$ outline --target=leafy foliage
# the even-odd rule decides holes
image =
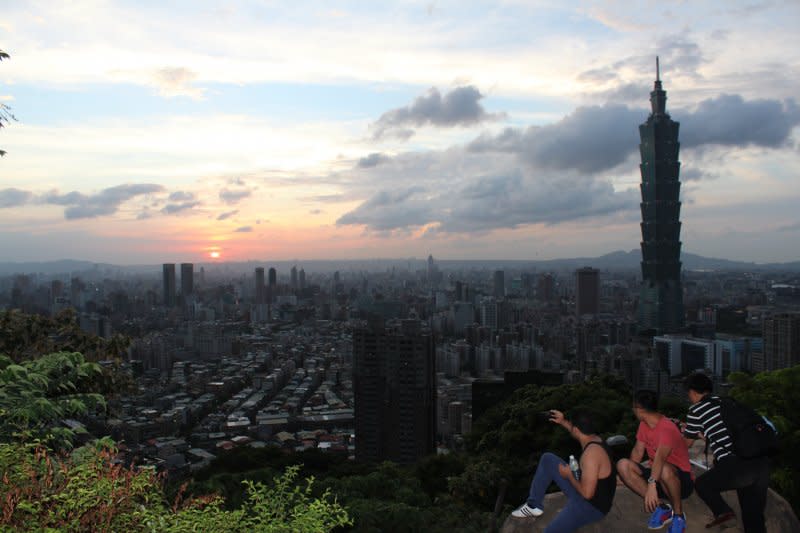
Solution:
[[[242,508],[230,511],[223,509],[222,498],[211,496],[183,499],[180,494],[171,505],[163,498],[160,480],[152,471],[127,468],[114,462],[114,449],[111,441],[101,441],[95,446],[78,449],[69,457],[55,457],[39,444],[0,444],[0,466],[3,482],[0,488],[0,525],[4,530],[129,531],[187,532],[191,531],[288,533],[301,532],[325,532],[351,523],[346,511],[326,491],[319,497],[312,497],[314,479],[307,479],[304,486],[297,486],[298,467],[290,467],[270,484],[249,482],[245,484],[247,502]]]
[[[800,403],[800,365],[790,368],[760,373],[753,376],[741,373],[732,373],[727,379],[733,384],[731,395],[738,400],[750,406],[763,415],[767,416],[777,427],[779,434],[780,451],[773,461],[771,476],[771,485],[789,501],[796,513],[800,513],[800,480],[797,475],[800,470],[800,457],[797,452],[800,448],[800,411],[797,407]]]
[[[102,372],[99,365],[85,361],[81,353],[59,352],[46,355],[40,358],[16,364],[8,356],[0,355],[0,441],[7,441],[24,436],[33,437],[58,446],[69,445],[72,435],[72,431],[56,426],[62,419],[82,416],[95,409],[105,407],[105,400],[103,396],[92,391],[92,378]]]
[[[37,358],[43,354],[58,352],[81,352],[89,361],[112,360],[120,358],[129,344],[129,339],[119,334],[108,340],[88,333],[80,329],[74,309],[66,309],[52,317],[24,313],[18,310],[0,311],[0,354],[5,354],[16,362]]]
[[[16,121],[16,119],[11,112],[11,108],[7,104],[0,103],[0,128],[4,127],[4,122],[7,123],[10,121]],[[0,62],[4,59],[8,59],[10,56],[2,50],[0,50]],[[0,149],[0,157],[4,156],[6,152]]]

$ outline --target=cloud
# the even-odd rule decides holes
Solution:
[[[236,215],[238,212],[238,210],[231,210],[233,211],[224,212],[217,216],[217,220],[220,221],[225,220]]]
[[[360,159],[357,164],[357,168],[371,168],[377,166],[390,160],[389,156],[381,153],[372,153],[367,156]]]
[[[192,82],[197,78],[197,74],[189,69],[181,67],[166,67],[154,70],[151,74],[152,83],[158,88],[160,95],[165,97],[186,96],[195,99],[201,99],[205,90],[202,88],[192,86]]]
[[[325,212],[320,209],[313,209],[309,211],[309,214],[314,215],[318,215],[324,213],[322,212]]]
[[[408,106],[391,110],[383,114],[371,127],[373,131],[373,139],[377,140],[385,136],[390,136],[405,139],[413,135],[414,131],[410,127],[419,127],[427,125],[442,127],[467,126],[487,121],[498,120],[506,115],[487,113],[480,103],[483,96],[478,89],[473,86],[465,86],[456,88],[442,96],[437,88],[433,87],[427,93],[416,98],[413,103]]]
[[[169,194],[168,200],[174,202],[186,202],[194,200],[195,196],[192,192],[184,191],[176,191]]]
[[[39,201],[43,203],[66,206],[64,213],[66,219],[70,220],[74,219],[91,218],[114,214],[122,204],[138,196],[162,192],[164,187],[157,184],[126,184],[104,189],[95,194],[88,195],[74,191],[64,194],[60,194],[56,191],[51,191],[40,196]]]
[[[474,152],[496,151],[517,153],[526,161],[540,168],[552,170],[565,170],[572,169],[587,173],[594,173],[610,169],[622,163],[638,144],[637,123],[641,121],[643,114],[641,110],[635,110],[619,104],[608,104],[604,106],[580,107],[557,123],[544,126],[533,126],[524,130],[508,128],[497,136],[481,135],[467,147]]]
[[[248,189],[233,189],[223,188],[219,193],[219,198],[225,203],[230,205],[235,204],[247,197],[251,195],[252,191]]]
[[[179,213],[188,210],[192,209],[197,206],[200,205],[200,201],[186,201],[188,202],[174,203],[168,204],[161,209],[161,213],[170,215]]]
[[[753,145],[774,148],[782,147],[789,141],[792,129],[800,123],[800,109],[793,100],[782,102],[775,100],[761,99],[746,101],[739,95],[723,95],[700,102],[694,111],[681,118],[681,145],[687,147],[715,144],[729,146],[742,146]],[[680,113],[675,112],[676,117],[680,117]]]
[[[248,232],[252,232],[253,230],[252,226],[243,226],[233,230],[236,232],[240,232],[244,233]]]
[[[33,195],[31,192],[14,188],[8,188],[0,190],[0,208],[8,208],[22,206],[32,199]]]
[[[632,213],[638,211],[638,198],[636,189],[616,191],[607,180],[587,180],[575,174],[564,176],[539,176],[529,172],[510,170],[508,174],[473,177],[453,189],[435,194],[418,187],[393,191],[380,191],[337,220],[336,225],[363,225],[372,231],[384,234],[428,226],[427,233],[479,233],[502,228],[515,228],[536,223],[555,224],[567,221],[625,212]]]
[[[575,170],[586,173],[597,173],[609,170],[624,162],[630,155],[636,152],[639,142],[637,126],[647,117],[648,111],[619,104],[607,104],[603,106],[580,107],[556,123],[544,126],[532,126],[526,129],[508,128],[496,135],[482,134],[467,146],[469,150],[476,153],[495,152],[513,153],[534,167],[550,170]],[[775,100],[744,100],[740,95],[724,95],[701,102],[695,109],[679,109],[672,112],[673,118],[681,123],[680,141],[683,149],[714,145],[742,147],[752,145],[775,148],[785,145],[790,139],[792,128],[800,124],[800,110],[793,100],[782,102]]]

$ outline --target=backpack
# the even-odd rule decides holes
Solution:
[[[743,459],[748,459],[773,455],[778,452],[778,440],[777,433],[772,423],[749,407],[729,397],[718,398],[722,421],[728,430],[732,443],[732,450],[735,455]]]

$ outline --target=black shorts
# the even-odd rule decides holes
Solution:
[[[677,472],[680,482],[681,498],[682,500],[688,498],[692,493],[694,489],[694,482],[692,478],[691,472],[683,471],[671,464],[666,463],[663,468],[674,468]],[[649,479],[651,476],[651,468],[646,467],[641,464],[636,463],[645,479]],[[659,497],[665,499],[669,498],[662,488],[661,483],[656,483]]]

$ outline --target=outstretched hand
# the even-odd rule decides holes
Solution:
[[[554,423],[559,425],[563,424],[565,418],[564,414],[560,411],[554,409],[550,411],[550,421]]]

